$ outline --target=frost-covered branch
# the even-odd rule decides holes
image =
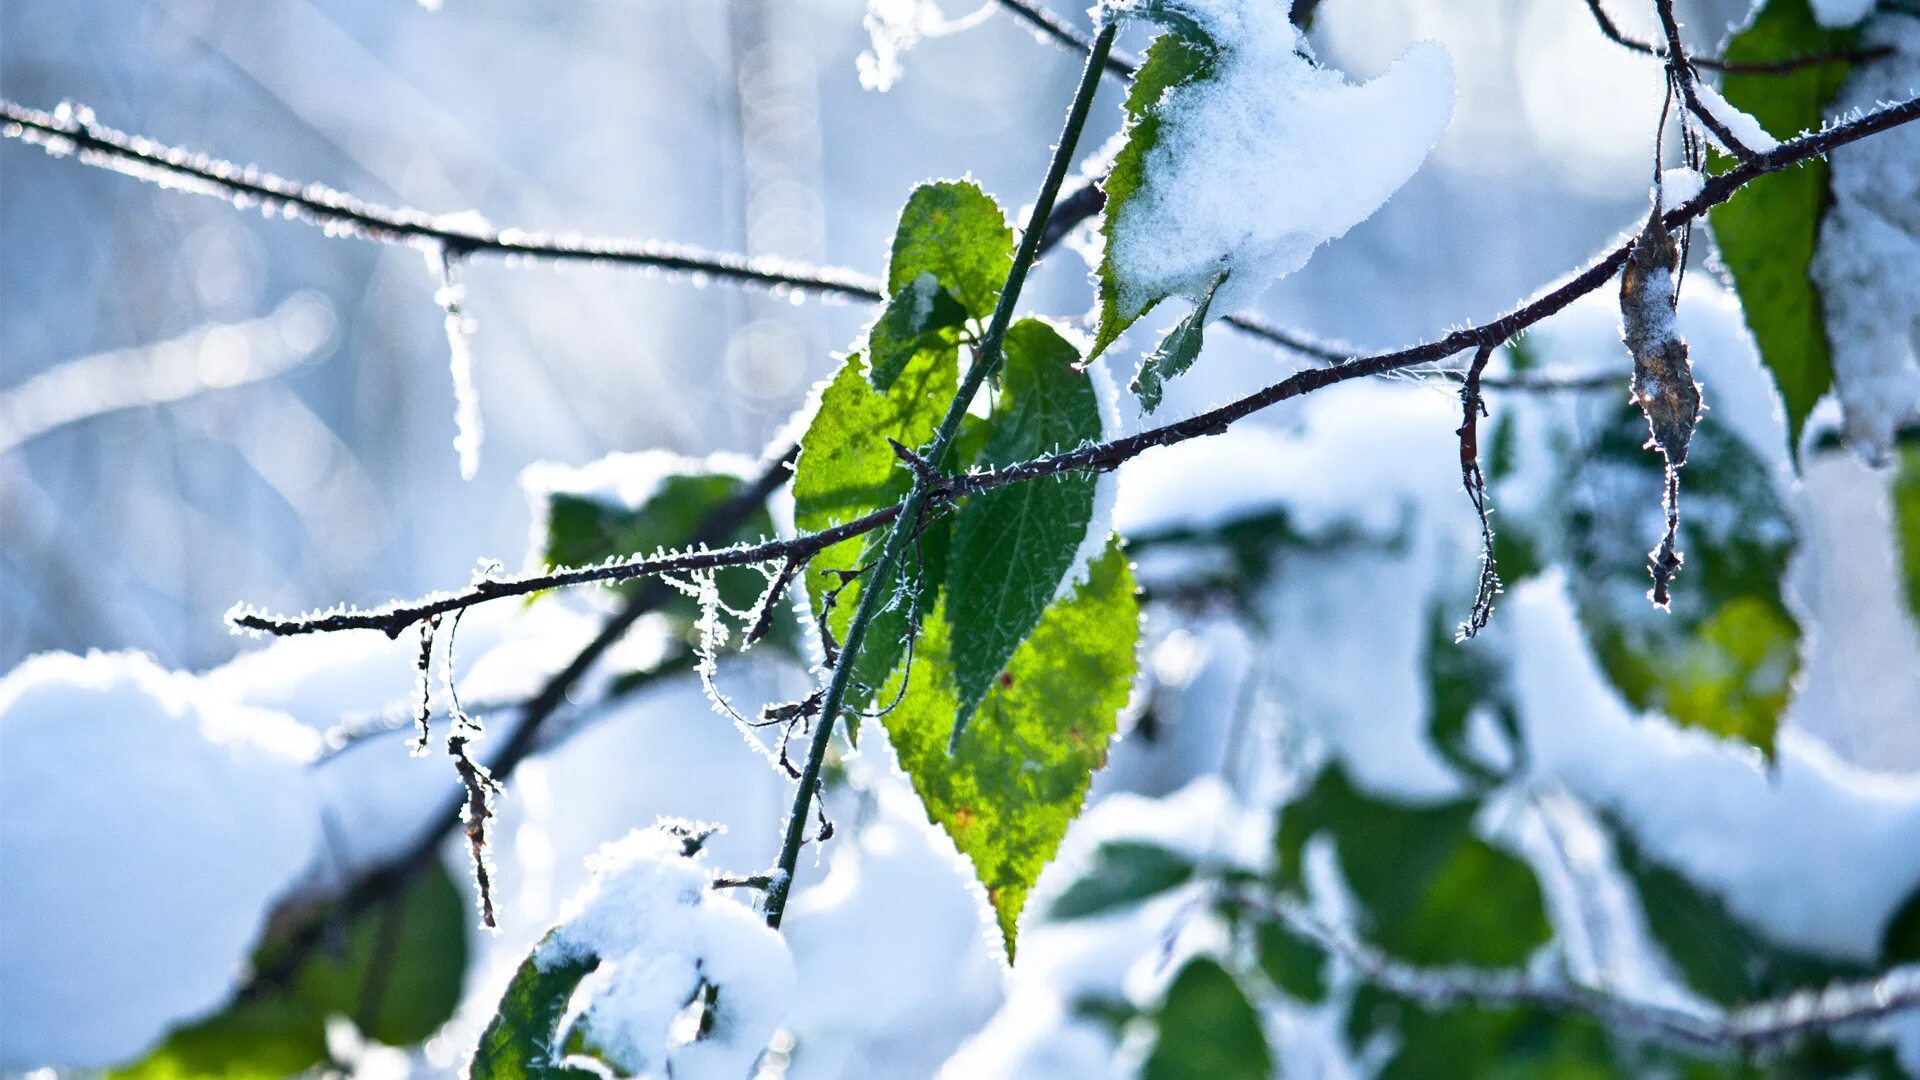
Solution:
[[[1625,263],[1634,243],[1629,239],[1558,286],[1487,323],[1456,330],[1435,341],[1322,367],[1305,369],[1232,402],[1188,418],[1125,437],[999,469],[967,474],[927,493],[935,504],[1006,486],[1075,471],[1107,472],[1151,449],[1222,432],[1234,423],[1275,404],[1343,382],[1443,361],[1468,349],[1495,348],[1610,281]],[[240,628],[282,635],[353,629],[378,629],[392,636],[420,621],[493,600],[579,584],[616,582],[665,574],[807,558],[831,545],[893,522],[900,512],[896,505],[831,528],[787,539],[715,549],[697,548],[539,574],[484,580],[465,589],[374,609],[340,609],[294,617],[275,616],[238,606],[229,620]],[[1726,200],[1754,178],[1798,164],[1841,146],[1920,118],[1920,98],[1914,98],[1785,143],[1709,180],[1693,198],[1663,215],[1666,228],[1675,229]]]
[[[1697,84],[1698,74],[1682,43],[1672,0],[1654,0],[1667,44],[1665,63],[1673,88],[1677,90],[1687,110],[1699,120],[1728,152],[1743,160],[1750,158],[1757,152],[1736,135],[1728,124],[1703,102]]]
[[[1815,53],[1768,62],[1733,62],[1715,58],[1692,56],[1688,58],[1694,67],[1733,74],[1783,75],[1807,67],[1839,62],[1855,63],[1887,56],[1891,50],[1883,47],[1857,50],[1845,50]],[[1601,0],[1586,0],[1587,6],[1603,36],[1615,44],[1637,53],[1665,60],[1668,54],[1666,50],[1628,37],[1604,10]]]
[[[875,302],[884,299],[879,282],[856,271],[794,263],[780,258],[753,257],[652,240],[555,235],[517,228],[496,229],[470,220],[471,215],[437,215],[418,210],[385,207],[320,184],[303,183],[113,129],[97,122],[88,108],[66,105],[49,114],[0,98],[0,135],[36,144],[56,156],[77,155],[80,161],[178,190],[207,195],[320,227],[330,235],[390,243],[414,244],[462,256],[481,254],[510,258],[632,266],[773,289]]]
[[[1369,982],[1425,1005],[1439,1007],[1464,1004],[1521,1006],[1591,1015],[1613,1029],[1647,1035],[1678,1046],[1707,1051],[1748,1051],[1779,1046],[1807,1034],[1866,1023],[1920,1008],[1920,964],[1901,965],[1866,979],[1838,982],[1722,1012],[1696,1012],[1638,1000],[1564,980],[1548,979],[1517,970],[1496,970],[1463,966],[1421,967],[1394,958],[1334,926],[1296,902],[1281,898],[1243,897],[1242,902],[1281,920],[1297,933],[1344,961]]]
[[[388,208],[320,184],[297,182],[98,124],[88,109],[68,106],[49,114],[0,98],[0,135],[39,145],[55,156],[75,155],[79,161],[168,188],[220,198],[242,208],[255,207],[321,228],[330,234],[375,242],[422,245],[459,258],[477,254],[527,260],[632,266],[793,293],[875,303],[886,300],[880,281],[852,269],[814,265],[786,259],[750,256],[652,240],[547,234],[524,229],[477,226],[464,215],[438,215],[415,209]],[[1040,251],[1043,255],[1104,205],[1104,193],[1089,181],[1066,194],[1048,224]],[[1256,338],[1325,362],[1338,362],[1348,354],[1243,312],[1225,321]],[[1017,11],[1022,5],[1002,0]]]
[[[465,795],[448,803],[419,831],[412,847],[355,883],[330,911],[293,934],[273,965],[257,971],[240,995],[244,999],[286,983],[327,939],[334,928],[404,892],[421,870],[437,860],[446,838],[461,826]],[[504,785],[523,762],[542,746],[546,723],[559,712],[580,680],[638,621],[677,595],[662,582],[652,581],[630,595],[592,640],[520,707],[519,717],[498,753],[484,764],[494,781]],[[761,473],[700,522],[691,539],[695,544],[715,542],[736,532],[790,476],[796,451],[769,460]]]
[[[1033,0],[997,0],[998,5],[1031,26],[1037,34],[1069,50],[1085,55],[1093,46],[1093,38],[1081,32],[1059,16]],[[1103,73],[1130,80],[1138,68],[1138,62],[1117,50],[1106,56]]]

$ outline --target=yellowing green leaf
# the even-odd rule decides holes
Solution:
[[[984,319],[992,312],[1011,266],[1014,247],[1013,233],[997,203],[971,181],[944,181],[920,185],[911,193],[898,221],[887,274],[887,291],[891,297],[905,292],[920,275],[930,273],[970,316]]]
[[[911,448],[929,442],[958,386],[957,355],[951,352],[916,354],[887,392],[876,391],[868,381],[862,355],[851,354],[823,393],[820,407],[802,439],[793,486],[796,526],[803,531],[817,531],[895,504],[905,495],[912,480],[887,441],[889,437]],[[844,578],[873,562],[884,533],[878,532],[828,547],[808,565],[804,582],[815,617],[836,642],[843,640],[863,590],[874,583]],[[902,601],[883,607],[870,628],[856,663],[855,679],[862,687],[878,688],[900,659],[912,604]],[[925,559],[908,558],[902,570],[924,569]],[[882,587],[900,589],[898,576]],[[870,694],[853,699],[860,704],[872,699]]]
[[[900,761],[929,813],[972,864],[998,917],[1009,955],[1013,954],[1018,917],[1033,884],[1081,808],[1094,770],[1104,765],[1119,709],[1126,703],[1135,671],[1138,619],[1134,580],[1117,540],[1092,565],[1087,582],[1051,606],[978,709],[964,739],[948,754],[949,737],[961,704],[950,666],[950,632],[943,610],[926,620],[911,668],[897,671],[883,699],[890,702],[908,674],[905,693],[883,722]]]
[[[1920,620],[1920,441],[1903,440],[1898,447],[1897,467],[1893,478],[1891,492],[1895,538],[1899,552],[1905,595],[1911,613]]]

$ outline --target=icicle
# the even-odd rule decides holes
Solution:
[[[434,298],[445,313],[445,329],[449,347],[451,376],[456,406],[455,417],[456,433],[453,444],[457,454],[463,479],[472,480],[477,473],[480,451],[484,436],[477,389],[474,379],[471,337],[475,329],[475,322],[464,310],[464,287],[458,280],[458,268],[461,256],[444,245],[429,250],[429,261],[440,277],[440,286]]]

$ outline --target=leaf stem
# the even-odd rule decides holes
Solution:
[[[1095,37],[1061,135],[989,323],[968,370],[923,458],[937,469],[946,457],[972,399],[1001,361],[1003,343],[1028,272],[1037,255],[1046,226],[1085,124],[1117,31],[1117,22],[1108,20]],[[859,649],[887,591],[870,585],[863,590],[832,673],[789,817],[776,873],[766,895],[765,916],[770,927],[780,925],[836,719],[842,709]],[[884,582],[901,557],[933,486],[933,478],[915,470],[913,483],[890,530],[869,581]]]

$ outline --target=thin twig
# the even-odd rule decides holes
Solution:
[[[1737,62],[1714,58],[1695,56],[1689,58],[1695,67],[1731,74],[1784,75],[1807,67],[1835,63],[1859,63],[1884,57],[1893,52],[1889,47],[1876,47],[1867,49],[1830,51],[1764,62]],[[1600,0],[1586,0],[1587,6],[1603,35],[1610,41],[1633,52],[1665,60],[1667,51],[1626,36],[1604,10]]]
[[[446,838],[461,826],[465,796],[448,801],[422,828],[412,846],[359,879],[328,912],[292,933],[275,963],[256,972],[239,993],[240,999],[254,999],[286,984],[326,939],[330,929],[406,890],[422,870],[435,862]],[[566,704],[572,691],[600,659],[634,624],[676,595],[660,581],[651,581],[631,595],[598,634],[524,704],[519,720],[487,767],[495,780],[503,785],[540,745],[545,724]],[[791,474],[795,450],[770,460],[761,473],[703,519],[691,539],[696,542],[716,542],[734,533],[756,513]]]
[[[0,98],[0,135],[38,144],[54,155],[77,154],[81,161],[169,187],[221,198],[243,208],[253,206],[322,228],[329,234],[383,242],[423,245],[459,254],[632,266],[778,289],[793,289],[866,301],[884,300],[880,282],[854,271],[797,264],[779,258],[746,256],[657,241],[556,235],[517,228],[496,229],[418,210],[388,208],[322,185],[296,182],[256,169],[127,134],[96,122],[90,109],[68,106],[49,114]]]
[[[1067,21],[1033,0],[997,0],[1000,6],[1031,26],[1041,36],[1066,49],[1084,56],[1093,48],[1094,39],[1076,29]],[[1130,80],[1138,69],[1138,62],[1117,50],[1108,52],[1103,65],[1104,73]]]
[[[1713,134],[1727,151],[1742,161],[1752,158],[1756,152],[1737,137],[1722,119],[1705,106],[1697,94],[1696,85],[1698,74],[1684,49],[1672,0],[1655,0],[1655,4],[1668,45],[1665,61],[1669,76],[1687,107]]]
[[[1465,1004],[1523,1006],[1591,1015],[1613,1029],[1640,1032],[1673,1045],[1699,1050],[1748,1052],[1782,1045],[1809,1033],[1863,1024],[1920,1008],[1920,964],[1903,964],[1866,979],[1839,982],[1719,1012],[1696,1012],[1648,1002],[1565,981],[1543,979],[1518,970],[1497,970],[1462,966],[1420,967],[1398,960],[1320,918],[1295,901],[1274,897],[1242,897],[1239,902],[1284,921],[1289,928],[1350,965],[1363,979],[1432,1008]]]
[[[886,300],[881,281],[850,269],[811,265],[783,259],[748,256],[650,240],[558,236],[517,228],[487,229],[415,209],[390,209],[324,186],[288,180],[100,125],[84,108],[46,114],[0,98],[0,137],[23,139],[59,156],[74,154],[83,163],[175,189],[217,197],[241,207],[262,205],[279,208],[282,215],[337,235],[374,242],[429,245],[462,255],[483,254],[524,260],[571,261],[642,267],[703,276],[730,283],[876,303]],[[1243,313],[1224,320],[1240,330],[1269,343],[1328,363],[1343,360],[1349,354]],[[1057,213],[1051,216],[1039,250],[1043,254],[1104,205],[1104,195],[1091,180],[1062,199]]]
[[[1151,449],[1223,432],[1236,422],[1277,403],[1344,382],[1443,361],[1463,351],[1504,342],[1610,281],[1625,262],[1634,242],[1627,240],[1558,286],[1489,322],[1455,331],[1435,341],[1325,367],[1305,369],[1232,402],[1188,418],[1114,440],[1001,468],[949,478],[939,496],[944,501],[1067,472],[1107,472]],[[378,629],[394,636],[420,620],[496,599],[581,583],[621,581],[661,574],[811,556],[826,547],[895,521],[902,508],[892,505],[830,529],[786,539],[720,549],[703,548],[520,577],[484,580],[463,590],[373,609],[342,609],[297,617],[273,616],[239,605],[228,617],[237,627],[282,635],[362,628]],[[1785,143],[1709,180],[1695,197],[1663,215],[1668,229],[1678,228],[1726,200],[1754,178],[1798,164],[1841,146],[1920,118],[1919,97]]]
[[[1477,514],[1481,533],[1481,568],[1475,599],[1468,618],[1457,629],[1457,640],[1475,637],[1490,621],[1495,598],[1502,589],[1496,562],[1488,494],[1480,458],[1478,421],[1487,412],[1481,388],[1481,378],[1494,350],[1492,344],[1483,344],[1476,351],[1460,392],[1463,415],[1462,426],[1455,431],[1459,441],[1462,483]]]

